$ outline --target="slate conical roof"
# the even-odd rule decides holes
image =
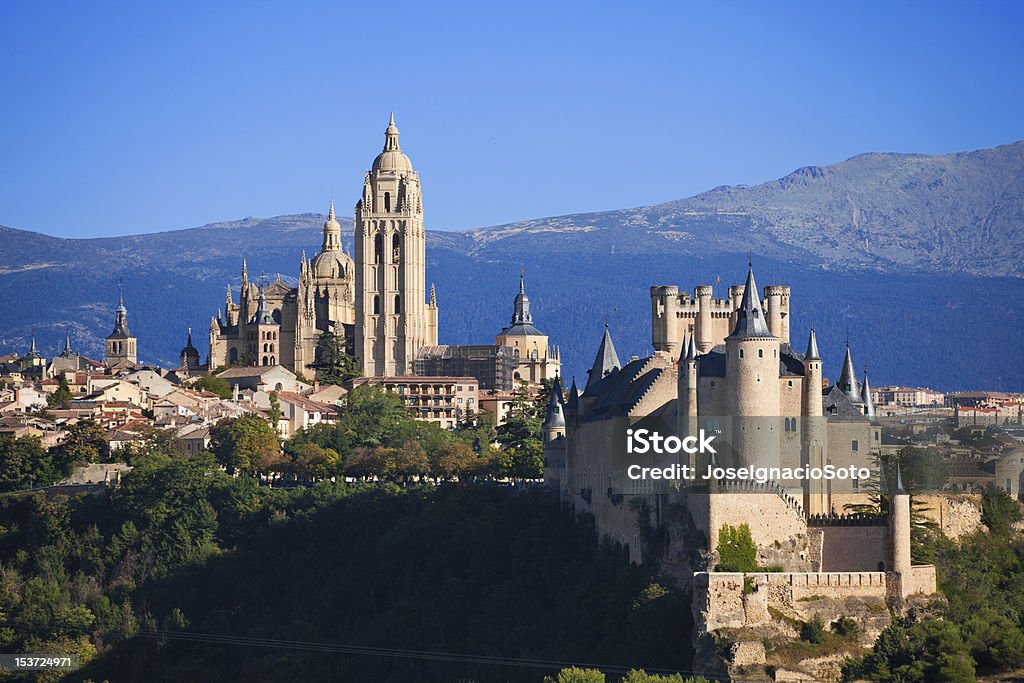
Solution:
[[[588,372],[588,386],[598,381],[609,374],[613,371],[621,368],[620,362],[610,335],[607,323],[606,322],[603,336],[594,362],[591,369]]]
[[[573,376],[566,405],[566,409],[572,411],[577,411],[579,407],[579,392],[574,378]]]
[[[557,375],[552,386],[544,422],[542,428],[564,427],[565,425],[562,391],[562,386],[560,378]]]
[[[772,337],[767,325],[764,313],[759,298],[758,289],[752,271],[752,264],[748,264],[748,272],[743,296],[740,307],[737,311],[737,321],[729,337],[739,339],[765,337]]]
[[[866,369],[865,369],[863,377],[862,390],[862,398],[865,408],[865,415],[872,418],[876,417],[876,411],[871,394],[871,390]]]
[[[810,330],[807,347],[805,354],[805,360],[821,360],[816,339],[816,335],[813,326]]]
[[[843,366],[837,386],[853,401],[859,403],[863,401],[862,396],[861,389],[857,380],[855,371],[851,355],[849,341],[847,341],[846,348],[846,353]]]

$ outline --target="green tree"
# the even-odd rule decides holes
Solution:
[[[317,378],[321,383],[339,385],[359,376],[358,366],[355,360],[346,350],[342,340],[332,332],[324,332],[319,337],[315,350],[315,361],[309,366],[316,370]]]
[[[110,453],[106,432],[99,424],[92,420],[82,420],[70,426],[67,431],[66,437],[59,447],[63,461],[71,463],[88,463],[105,462],[109,459]]]
[[[211,430],[211,450],[220,464],[230,473],[239,472],[250,474],[265,473],[276,469],[283,464],[280,442],[268,422],[254,415],[246,415],[222,421]]]
[[[269,395],[269,400],[270,408],[268,412],[271,426],[275,434],[279,432],[279,427],[280,419],[282,415],[279,397],[277,391],[272,391]]]
[[[67,378],[65,374],[61,374],[58,381],[58,389],[47,397],[47,405],[50,407],[57,407],[62,405],[73,397]]]
[[[1001,488],[994,486],[989,486],[983,494],[982,499],[982,521],[994,535],[1007,535],[1011,530],[1011,525],[1021,519],[1020,505],[1014,500]]]
[[[716,571],[733,572],[750,572],[757,571],[757,553],[749,525],[744,523],[736,527],[726,524],[719,529],[717,548],[719,562],[716,566]]]
[[[296,450],[292,463],[292,470],[300,476],[310,479],[322,479],[332,477],[342,473],[342,464],[340,455],[333,449],[325,448],[315,443],[309,442],[300,445]]]
[[[16,438],[8,434],[0,435],[0,491],[10,491],[26,489],[32,486],[50,485],[69,472],[56,467],[51,455],[42,445],[39,436],[25,436]]]
[[[200,378],[192,384],[192,388],[202,391],[208,391],[223,399],[231,399],[233,394],[231,385],[228,381],[220,377],[211,374]]]
[[[544,680],[545,683],[605,683],[606,677],[604,673],[597,669],[584,669],[577,667],[570,667],[560,670],[554,678],[546,676]]]

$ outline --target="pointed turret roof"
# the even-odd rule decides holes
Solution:
[[[596,382],[616,370],[621,368],[620,362],[613,344],[610,334],[607,322],[606,322],[603,336],[594,362],[591,369],[588,372],[588,386]]]
[[[106,339],[126,339],[132,336],[128,326],[127,319],[127,311],[124,303],[123,290],[119,297],[119,303],[115,315],[115,324],[112,332]]]
[[[892,495],[906,495],[907,493],[903,485],[900,464],[897,460],[896,467],[896,479],[895,488]]]
[[[66,357],[73,355],[73,353],[70,344],[70,336],[66,332],[65,343],[63,350],[60,355]]]
[[[807,347],[805,354],[805,360],[820,360],[820,357],[814,328],[811,326],[810,330]]]
[[[562,393],[562,386],[560,377],[556,376],[552,385],[544,422],[542,428],[546,429],[556,427],[565,427],[564,411]]]
[[[843,367],[837,385],[851,400],[858,403],[862,401],[861,389],[857,380],[851,354],[849,340],[846,341],[846,352]]]
[[[772,337],[767,325],[759,297],[759,293],[752,270],[752,263],[748,263],[748,272],[743,296],[740,307],[737,311],[737,321],[729,337],[738,339],[764,337]]]
[[[695,340],[695,335],[690,335],[686,358],[687,361],[696,361],[698,355]]]
[[[866,368],[865,368],[863,377],[862,390],[862,398],[865,408],[865,415],[872,418],[876,417],[876,411],[872,396]]]
[[[566,405],[567,410],[572,411],[577,411],[579,407],[579,393],[574,376],[568,393]]]
[[[27,358],[39,358],[40,356],[37,350],[36,341],[34,333],[31,338],[30,348],[27,354]]]
[[[688,358],[689,354],[690,340],[690,335],[688,334],[684,336],[679,357],[680,363],[685,362]]]

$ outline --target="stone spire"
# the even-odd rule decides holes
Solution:
[[[865,415],[871,418],[876,417],[876,411],[871,394],[871,390],[868,378],[866,366],[865,367],[862,386],[862,398],[864,406]]]
[[[593,366],[588,372],[588,387],[621,367],[619,360],[610,335],[607,322],[606,321],[604,332]]]
[[[846,341],[846,352],[843,366],[837,386],[842,391],[853,401],[858,403],[862,401],[861,390],[858,383],[851,355],[849,340]]]
[[[736,323],[729,337],[741,339],[745,338],[772,337],[767,325],[759,297],[759,293],[752,270],[752,263],[748,263],[748,272],[743,296],[740,307],[736,310],[737,318]]]
[[[396,151],[400,150],[398,138],[399,136],[399,131],[396,126],[393,112],[391,112],[389,124],[386,130],[386,140],[384,148],[384,151]]]
[[[62,353],[62,355],[66,357],[72,355],[72,351],[70,345],[70,339],[69,334],[66,333],[65,344]]]
[[[248,276],[247,263],[245,258],[243,258],[243,262],[241,278],[243,294],[248,284]]]
[[[521,272],[520,281],[520,288],[514,302],[514,313],[512,321],[512,325],[521,325],[532,324],[532,315],[530,311],[530,303],[528,298],[525,293],[524,276]]]
[[[820,360],[820,357],[814,329],[812,325],[810,330],[807,347],[805,354],[805,360]]]
[[[900,464],[897,460],[896,467],[896,479],[895,488],[892,495],[908,495],[903,485]]]
[[[432,306],[436,307],[437,303],[435,287],[434,283],[431,283],[429,303]]]
[[[32,358],[39,358],[40,356],[37,350],[36,342],[36,338],[34,333],[31,338],[30,348],[28,352],[27,357]]]
[[[231,285],[229,284],[226,291],[226,301],[225,299],[227,310],[230,310],[230,308],[233,304],[233,298]]]

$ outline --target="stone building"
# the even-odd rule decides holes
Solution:
[[[560,372],[560,349],[549,345],[549,337],[533,325],[533,318],[530,308],[530,302],[525,292],[524,278],[521,274],[519,291],[514,301],[514,309],[511,325],[501,330],[496,336],[496,345],[507,348],[511,351],[516,362],[514,379],[524,381],[532,385],[539,385],[542,381],[554,379]]]
[[[364,180],[363,193],[355,208],[355,354],[365,376],[399,376],[413,374],[416,352],[420,347],[437,345],[438,327],[438,310],[433,286],[428,301],[425,286],[425,238],[422,194],[419,177],[408,156],[400,150],[399,133],[392,114],[385,136],[384,149],[375,159]]]
[[[115,315],[115,323],[113,331],[106,337],[105,352],[105,364],[108,368],[119,369],[131,368],[137,364],[137,339],[129,330],[127,318],[127,311],[122,293]]]
[[[244,260],[238,303],[234,302],[232,288],[228,287],[224,312],[211,319],[209,369],[230,365],[264,366],[281,365],[304,377],[315,362],[316,344],[323,333],[331,333],[342,339],[366,376],[411,375],[418,348],[437,345],[438,310],[433,286],[427,295],[425,284],[425,239],[422,196],[418,174],[400,148],[393,114],[385,133],[385,146],[366,173],[362,194],[355,207],[355,260],[342,247],[341,228],[331,203],[320,252],[309,262],[303,252],[297,287],[288,286],[279,279],[270,284],[251,282]]]

